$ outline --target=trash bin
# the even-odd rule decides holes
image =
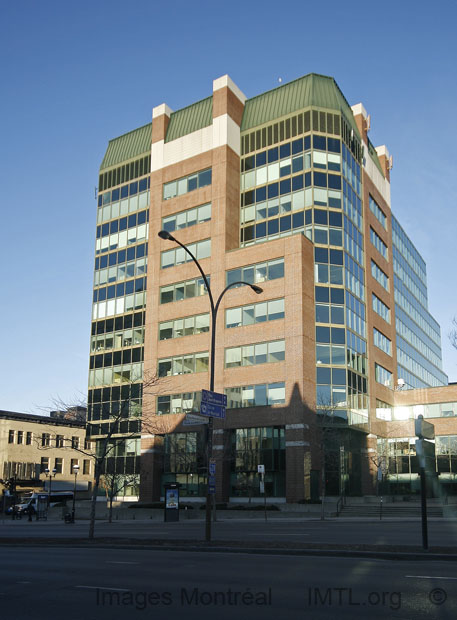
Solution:
[[[179,483],[166,483],[165,486],[165,499],[164,522],[174,522],[179,521]]]

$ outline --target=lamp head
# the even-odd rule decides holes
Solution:
[[[174,237],[167,231],[165,230],[161,230],[160,232],[159,230],[158,236],[162,239],[167,240],[174,241]]]
[[[257,294],[261,294],[263,291],[264,290],[260,287],[252,284],[251,286],[250,284],[251,289]]]
[[[45,468],[44,472],[47,476],[50,472],[49,468]]]
[[[53,467],[52,472],[54,475],[57,473],[57,469],[55,468],[54,469]]]
[[[79,469],[80,469],[79,465],[74,465],[73,468],[74,473],[78,473]]]

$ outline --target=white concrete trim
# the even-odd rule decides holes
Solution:
[[[366,119],[368,115],[366,110],[361,102],[351,106],[351,109],[355,117],[356,116],[362,114],[363,118]]]
[[[240,128],[231,117],[225,114],[213,119],[213,144],[212,148],[217,148],[221,146],[227,145],[239,156],[241,151],[240,150],[241,143],[240,138]]]
[[[142,433],[141,438],[154,438],[155,436],[155,434],[143,434]]]
[[[228,75],[228,74],[220,77],[214,80],[213,81],[213,92],[214,92],[225,87],[229,88],[237,97],[240,101],[244,104],[246,100],[246,96],[244,94]]]
[[[141,454],[154,453],[156,453],[160,451],[154,448],[150,448],[148,449],[143,449],[141,450]]]
[[[151,172],[157,171],[165,167],[175,164],[213,149],[222,146],[227,145],[238,155],[240,155],[240,127],[226,113],[214,119],[212,125],[201,129],[166,143],[163,140],[153,143],[151,149]]]
[[[165,114],[169,118],[172,112],[171,108],[170,108],[167,104],[163,103],[158,106],[154,107],[152,110],[152,119],[158,118],[159,117]]]
[[[381,173],[371,157],[369,153],[367,148],[365,146],[364,170],[373,183],[380,193],[390,208],[391,204],[391,198],[390,183]]]
[[[286,424],[285,427],[286,430],[303,429],[307,429],[310,427],[306,424],[302,423],[297,423],[295,424]]]
[[[386,145],[380,145],[382,146],[375,147],[376,153],[377,153],[379,157],[384,155],[388,160],[390,156],[390,155]]]
[[[150,172],[154,172],[163,168],[164,154],[164,140],[157,141],[159,142],[152,143],[151,150],[151,168]]]
[[[371,439],[375,438],[376,440],[377,436],[377,435],[370,433],[367,436],[367,438]]]

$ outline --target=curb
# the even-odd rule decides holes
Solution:
[[[61,542],[45,540],[30,539],[10,540],[0,540],[0,547],[26,548],[35,547],[62,548],[99,549],[123,549],[136,550],[220,553],[271,555],[310,556],[339,557],[348,558],[414,561],[457,561],[457,553],[444,554],[431,551],[384,551],[375,549],[365,550],[329,548],[313,548],[243,547],[220,545],[215,546],[171,544],[135,544],[113,541],[109,542],[105,541],[69,541],[62,540]]]

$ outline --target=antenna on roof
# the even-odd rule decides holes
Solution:
[[[366,119],[366,131],[369,132],[371,128],[371,115],[369,114]]]
[[[393,157],[392,154],[389,158],[388,167],[390,171],[393,167]]]

